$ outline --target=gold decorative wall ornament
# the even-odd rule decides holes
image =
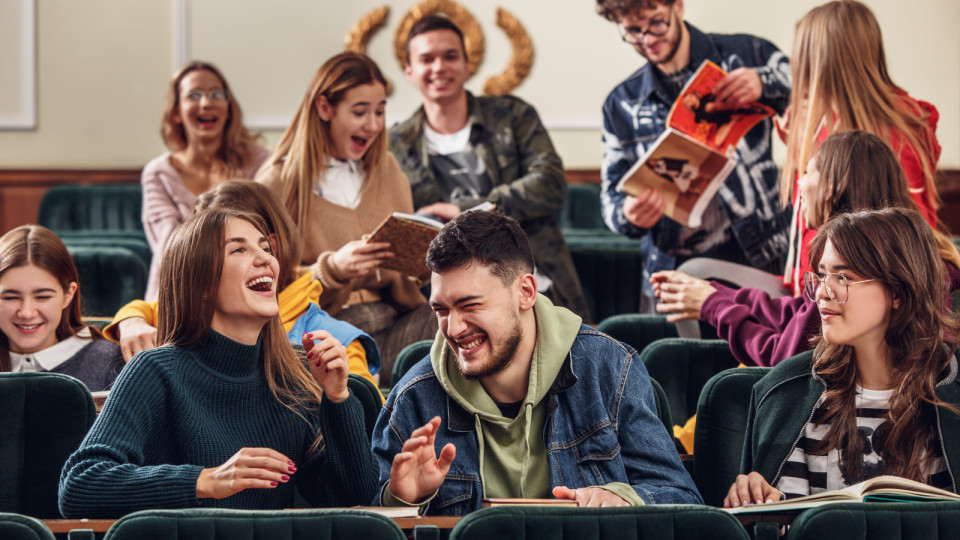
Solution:
[[[523,25],[510,13],[504,9],[497,7],[497,24],[506,34],[511,44],[512,52],[507,68],[499,75],[488,78],[483,87],[484,95],[502,95],[508,93],[521,84],[528,75],[531,69],[533,61],[533,51],[532,42]]]
[[[427,15],[440,13],[450,18],[463,33],[468,59],[468,77],[475,74],[483,60],[485,49],[483,32],[473,15],[463,6],[452,0],[424,0],[409,9],[398,24],[394,37],[395,54],[402,70],[406,63],[406,38],[415,22]],[[497,25],[505,32],[512,47],[512,53],[506,69],[498,75],[489,77],[483,87],[484,94],[489,95],[507,94],[522,83],[529,74],[533,61],[533,49],[531,39],[518,19],[505,9],[497,7]],[[389,12],[389,7],[385,5],[365,13],[345,36],[345,49],[365,54],[369,39],[384,26]],[[387,95],[392,94],[392,82],[387,80]]]
[[[406,39],[413,25],[424,16],[440,13],[447,16],[463,33],[468,60],[468,69],[469,75],[473,75],[477,70],[483,59],[485,49],[483,32],[480,26],[472,14],[461,5],[452,0],[424,0],[409,9],[399,23],[395,32],[394,43],[396,57],[403,69],[406,63],[406,52],[405,47]]]

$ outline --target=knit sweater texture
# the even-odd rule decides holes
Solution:
[[[387,153],[378,165],[371,170],[363,184],[360,203],[353,209],[338,205],[314,194],[309,198],[308,223],[296,223],[302,235],[302,262],[324,286],[319,301],[319,306],[333,316],[340,311],[353,291],[363,289],[378,292],[382,298],[404,313],[426,302],[417,283],[392,270],[380,269],[360,278],[349,280],[337,274],[330,262],[332,255],[345,244],[369,234],[392,212],[413,213],[413,206],[410,185],[393,155]],[[257,175],[256,180],[268,186],[279,196],[282,191],[279,163],[264,167]]]
[[[316,411],[303,411],[305,420],[279,402],[270,392],[263,373],[261,345],[245,346],[212,331],[194,347],[165,346],[141,353],[120,374],[104,408],[78,450],[68,460],[60,476],[59,508],[65,517],[114,518],[140,509],[165,508],[217,507],[243,509],[282,509],[294,506],[294,483],[311,505],[346,506],[369,503],[376,491],[377,474],[363,423],[361,407],[354,395],[339,403],[324,399]],[[296,464],[297,470],[289,482],[272,489],[248,489],[223,499],[197,499],[197,479],[202,469],[219,466],[244,447],[269,447],[283,454]],[[323,437],[316,453],[308,452],[320,432]]]

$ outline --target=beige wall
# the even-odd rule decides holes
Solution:
[[[182,55],[214,61],[224,70],[251,124],[264,130],[268,146],[274,143],[303,95],[310,77],[324,59],[341,49],[346,30],[364,13],[385,3],[381,0],[357,0],[350,2],[291,0],[157,0],[142,2],[123,0],[37,0],[38,126],[34,131],[0,131],[0,168],[136,168],[164,150],[159,135],[159,115],[166,83]],[[496,8],[503,5],[525,25],[534,42],[536,58],[531,76],[514,92],[537,106],[568,168],[595,168],[600,165],[600,106],[611,88],[641,65],[641,59],[619,39],[615,27],[595,14],[592,0],[525,0],[517,2],[462,0],[484,28],[487,52],[478,74],[467,85],[477,93],[486,78],[503,70],[510,53],[509,42],[495,23]],[[867,0],[879,18],[894,80],[914,96],[934,103],[940,109],[939,139],[943,147],[942,167],[960,169],[960,4],[954,0]],[[707,31],[753,33],[767,38],[789,53],[794,22],[817,1],[747,0],[728,2],[688,0],[685,19]],[[388,125],[406,117],[418,103],[416,91],[405,79],[392,51],[394,27],[414,0],[391,1],[387,26],[372,38],[368,51],[397,87],[389,99]]]

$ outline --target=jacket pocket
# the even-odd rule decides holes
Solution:
[[[611,424],[597,430],[574,445],[572,449],[585,485],[602,485],[610,482],[623,480],[611,473],[612,469],[609,465],[610,461],[616,459],[620,454],[620,443],[618,434]]]
[[[450,473],[445,477],[443,484],[439,488],[438,493],[431,506],[439,510],[448,509],[441,513],[450,514],[449,507],[462,503],[467,503],[467,511],[472,510],[469,506],[474,494],[474,485],[479,484],[480,478],[476,475],[469,475]]]

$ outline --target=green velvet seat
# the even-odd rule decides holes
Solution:
[[[391,385],[395,385],[414,365],[429,354],[434,340],[425,340],[413,343],[403,348],[398,354],[393,366],[391,382]]]
[[[96,230],[105,231],[131,231],[143,234],[141,216],[142,192],[140,184],[99,184],[95,185],[64,185],[56,186],[47,191],[41,200],[38,216],[38,223],[58,233],[62,231]]]
[[[79,273],[82,297],[83,316],[113,316],[119,308],[132,300],[142,298],[146,288],[147,268],[141,258],[128,249],[119,247],[71,246],[67,245]]]
[[[378,514],[354,509],[315,509],[276,511],[255,511],[220,509],[188,509],[184,510],[146,510],[133,513],[118,520],[106,533],[105,540],[315,540],[351,539],[370,540],[405,540],[406,536],[392,520]]]
[[[69,456],[76,450],[92,424],[96,415],[93,399],[88,389],[79,380],[63,375],[51,373],[0,373],[0,482],[0,511],[27,515],[43,519],[60,518],[57,496],[60,471]]]
[[[76,231],[58,232],[58,235],[68,248],[73,247],[118,247],[125,248],[136,254],[148,269],[152,258],[152,251],[142,233],[99,231],[90,231]]]
[[[600,184],[568,184],[565,203],[559,217],[559,223],[565,235],[569,232],[588,231],[592,234],[615,234],[607,228],[602,218],[600,198]]]
[[[666,393],[660,384],[654,379],[650,377],[650,380],[654,393],[656,403],[657,415],[666,428],[668,433],[672,436],[673,422],[671,411],[669,407],[669,402]]]
[[[7,540],[54,540],[55,538],[53,534],[43,522],[31,517],[12,513],[4,513],[0,512],[0,539]]]
[[[678,337],[676,326],[668,322],[665,315],[655,314],[628,313],[628,314],[613,315],[604,319],[598,324],[597,329],[624,343],[628,344],[638,351],[642,351],[646,346],[657,340],[665,338],[674,338]]]
[[[960,538],[960,502],[901,503],[847,503],[825,506],[805,511],[795,518],[786,536],[787,540],[941,540]]]
[[[745,530],[733,516],[714,508],[692,505],[651,505],[638,507],[596,508],[536,507],[502,506],[485,509],[469,514],[457,523],[452,532],[450,540],[637,540],[641,539],[684,540],[704,539],[721,540],[729,539],[746,540],[748,536]]]
[[[373,430],[382,405],[381,395],[375,385],[370,381],[358,375],[350,373],[348,377],[348,387],[350,391],[360,402],[362,406],[365,426],[368,436],[372,438]]]
[[[771,368],[755,367],[746,367],[719,372],[703,386],[697,407],[697,422],[694,435],[694,481],[706,504],[720,507],[729,488],[739,473],[751,393],[754,384],[769,372]]]
[[[701,390],[709,379],[718,372],[738,366],[737,362],[730,351],[727,342],[720,340],[704,340],[677,338],[668,338],[655,341],[643,349],[640,354],[651,377],[656,379],[667,393],[671,412],[676,423],[683,423],[688,418],[695,414]]]
[[[585,322],[589,323],[602,320],[612,315],[638,312],[640,303],[642,272],[642,258],[639,242],[618,236],[606,237],[589,235],[587,236],[567,236],[566,241],[585,295],[586,301],[591,315]]]

